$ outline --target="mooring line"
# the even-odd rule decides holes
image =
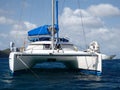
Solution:
[[[29,69],[34,76],[39,79],[39,77],[34,71],[30,69],[28,65],[18,56],[17,57],[23,64],[27,69]]]

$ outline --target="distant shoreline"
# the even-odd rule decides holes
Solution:
[[[9,47],[8,49],[2,50],[0,50],[0,58],[9,58],[10,51]]]

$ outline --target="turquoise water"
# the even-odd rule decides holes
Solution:
[[[65,69],[63,69],[62,65],[55,63],[57,64],[51,65],[53,64],[48,65],[46,64],[40,67],[47,66],[47,68],[46,69],[40,68],[36,68],[41,66],[39,66],[39,65],[32,69],[32,73],[31,71],[25,71],[20,74],[16,75],[17,76],[12,76],[10,73],[8,63],[8,59],[0,59],[0,90],[37,90],[74,90],[120,90],[120,60],[116,59],[116,60],[103,61],[103,71],[102,76],[98,76],[81,74],[80,72],[76,71],[72,71]],[[60,69],[58,68],[59,66],[60,68]],[[52,65],[52,69],[51,67]],[[54,69],[53,67],[54,65]]]

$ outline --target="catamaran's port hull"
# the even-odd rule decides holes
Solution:
[[[39,63],[48,62],[59,62],[63,63],[66,67],[73,69],[80,69],[91,70],[95,71],[102,72],[101,67],[102,67],[101,64],[101,57],[100,55],[84,54],[70,54],[66,53],[62,54],[50,54],[52,53],[48,54],[29,54],[21,53],[11,52],[9,58],[9,66],[12,73],[14,73],[16,71],[27,69],[28,69],[32,68],[35,64]]]

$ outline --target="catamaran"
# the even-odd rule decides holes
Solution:
[[[9,56],[9,67],[11,72],[14,73],[18,71],[32,68],[35,65],[39,63],[48,62],[58,62],[63,63],[66,67],[70,69],[74,69],[90,71],[94,72],[94,74],[99,75],[101,75],[102,71],[102,63],[101,54],[100,54],[96,52],[87,52],[79,50],[75,45],[68,40],[69,39],[59,37],[59,33],[58,16],[58,0],[52,0],[52,25],[44,25],[29,31],[28,32],[28,39],[30,42],[28,46],[23,50],[22,51],[20,50],[18,51],[13,49],[15,48],[14,43],[11,43],[11,52]],[[54,8],[56,5],[56,25],[55,22],[55,15],[54,17],[55,12]]]

